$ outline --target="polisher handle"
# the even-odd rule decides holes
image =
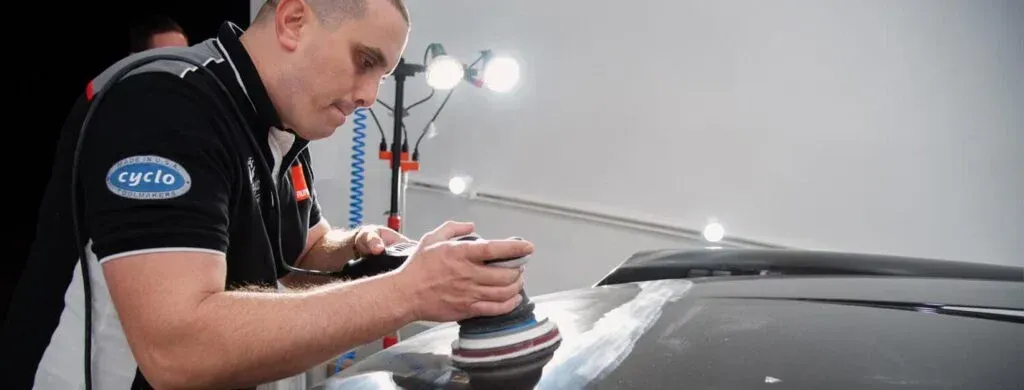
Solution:
[[[415,250],[418,244],[415,241],[410,243],[402,243],[396,244],[386,247],[384,252],[378,255],[366,255],[348,262],[341,272],[345,277],[352,278],[360,278],[379,274],[391,271],[400,267]]]
[[[518,268],[529,262],[529,256],[525,256],[523,257],[508,258],[487,260],[483,264],[497,267],[508,268]],[[474,241],[482,239],[481,237],[475,234],[456,237],[451,240],[455,241]],[[513,237],[514,240],[523,240],[519,237]]]
[[[384,253],[377,255],[366,255],[348,262],[341,273],[347,277],[358,278],[375,275],[393,270],[400,266],[414,253],[418,246],[418,241],[399,243],[386,247]],[[486,260],[484,264],[497,267],[508,268],[518,268],[529,262],[529,256],[521,257]],[[451,241],[474,241],[483,239],[479,235],[471,234],[452,238]],[[511,239],[522,240],[518,236]]]

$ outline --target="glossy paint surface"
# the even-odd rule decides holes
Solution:
[[[460,370],[450,362],[451,342],[458,337],[455,324],[441,325],[379,352],[314,388],[318,389],[560,389],[569,388],[646,389],[674,388],[697,389],[747,388],[788,389],[852,388],[863,389],[973,388],[998,389],[1024,388],[1024,347],[1024,283],[926,278],[868,277],[765,277],[651,281],[585,289],[534,297],[538,315],[547,316],[559,326],[564,339],[557,349],[532,361],[485,370]]]

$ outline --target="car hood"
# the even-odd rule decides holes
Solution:
[[[866,278],[791,278],[714,281],[665,280],[622,284],[563,292],[531,298],[536,304],[536,315],[548,317],[558,325],[564,339],[558,349],[534,362],[485,370],[462,370],[451,365],[450,345],[458,336],[458,327],[453,323],[439,325],[371,356],[328,379],[313,389],[411,389],[654,388],[745,388],[783,383],[789,388],[856,388],[921,387],[1020,388],[1024,381],[1015,371],[1024,364],[1021,350],[1007,341],[1024,339],[1020,299],[1023,283],[926,279]]]

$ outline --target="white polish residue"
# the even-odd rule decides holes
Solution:
[[[665,304],[679,298],[690,287],[692,283],[676,280],[662,280],[639,283],[641,290],[635,298],[613,309],[595,322],[593,328],[574,337],[565,339],[546,369],[554,370],[558,373],[545,373],[537,387],[542,388],[563,388],[580,386],[602,377],[616,368],[631,352],[636,342],[658,319],[662,313]]]
[[[774,377],[768,376],[766,376],[764,381],[767,383],[771,384],[774,383],[783,382],[779,379]]]

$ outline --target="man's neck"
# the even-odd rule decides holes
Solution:
[[[253,26],[241,34],[239,39],[243,47],[251,59],[255,67],[260,78],[269,90],[274,79],[273,64],[270,62],[272,57],[267,55],[267,48],[261,43],[267,41],[259,36],[268,33],[262,28]]]
[[[278,68],[273,51],[274,47],[268,47],[266,42],[273,42],[273,37],[265,37],[264,34],[273,34],[273,29],[261,26],[252,26],[240,35],[239,39],[242,46],[251,59],[253,64],[262,83],[272,101],[275,101],[275,93],[279,79]],[[289,125],[284,124],[286,128]]]

